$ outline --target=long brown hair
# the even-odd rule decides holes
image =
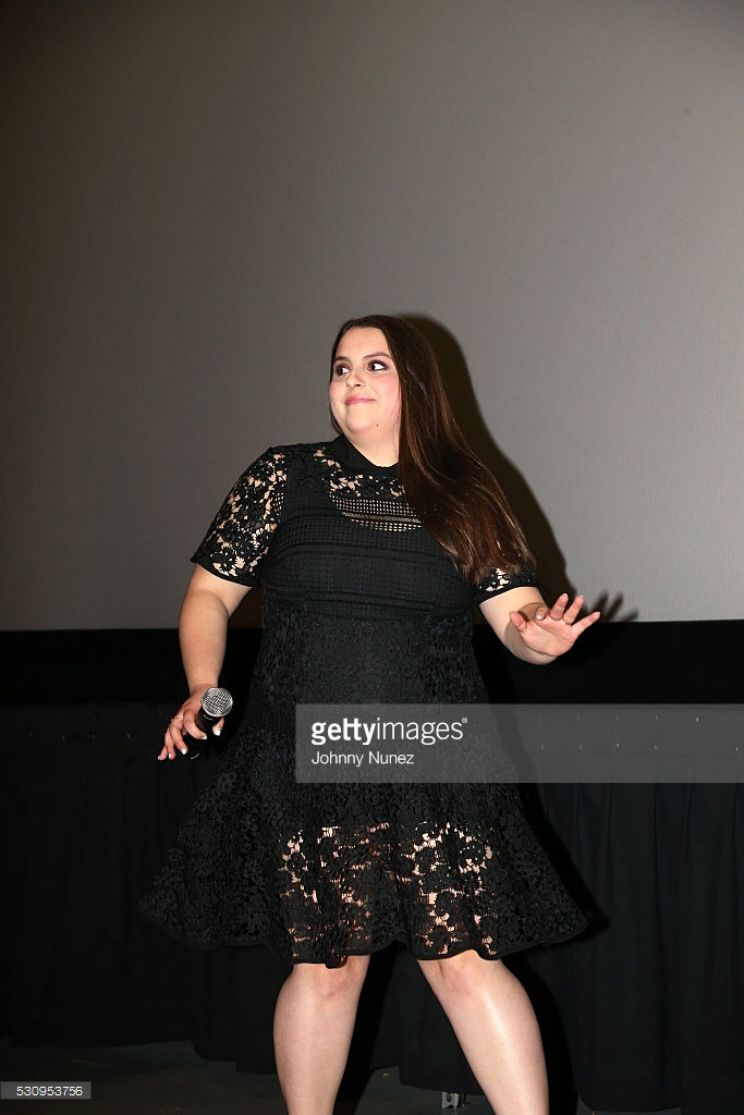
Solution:
[[[407,498],[419,518],[473,585],[485,579],[496,569],[514,573],[520,566],[536,564],[519,524],[499,483],[484,463],[468,446],[448,401],[435,352],[421,331],[402,318],[384,315],[368,315],[347,320],[340,328],[331,353],[331,371],[341,339],[352,328],[378,328],[385,336],[399,376],[401,403],[398,474]],[[331,424],[338,434],[344,434],[331,412]]]

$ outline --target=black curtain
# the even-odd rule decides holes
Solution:
[[[4,1035],[20,1045],[99,1046],[189,1039],[204,1058],[233,1060],[242,1071],[274,1072],[271,1030],[274,1000],[288,971],[267,947],[195,949],[167,936],[138,916],[135,902],[161,863],[190,804],[213,777],[229,735],[195,759],[157,762],[163,731],[182,689],[174,632],[8,634],[0,638],[15,690],[0,719],[0,880],[6,900],[0,924],[0,1026]],[[727,1115],[744,1110],[744,816],[739,785],[548,785],[524,788],[531,818],[564,877],[593,917],[591,927],[581,938],[507,960],[529,989],[543,1030],[556,1112],[575,1087],[594,1108],[645,1111],[681,1105],[684,1115]],[[744,623],[689,625],[626,625],[587,633],[587,644],[572,662],[534,669],[500,654],[491,633],[476,631],[476,650],[497,701],[610,701],[722,701],[739,695],[735,665]],[[352,1072],[398,1064],[403,1083],[477,1095],[479,1091],[447,1020],[413,959],[397,944],[374,956],[362,996],[350,1061]],[[259,633],[232,632],[225,680],[237,694],[246,690]],[[150,692],[136,699],[142,678],[150,678]]]

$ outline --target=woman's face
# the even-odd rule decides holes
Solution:
[[[373,328],[352,328],[341,338],[333,360],[331,379],[329,385],[329,402],[332,413],[345,435],[353,439],[354,435],[371,435],[397,444],[401,410],[399,376],[384,334],[381,330]]]

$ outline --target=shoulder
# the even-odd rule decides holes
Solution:
[[[332,443],[333,439],[327,439],[318,441],[282,444],[269,446],[253,463],[253,466],[259,464],[263,469],[272,468],[285,469],[289,466],[301,466],[322,457]]]
[[[271,445],[251,460],[250,464],[242,471],[246,473],[255,469],[265,470],[265,469],[283,465],[290,462],[307,458],[320,446],[325,443],[319,442],[311,443],[295,443]]]
[[[300,476],[312,463],[322,457],[331,441],[327,439],[320,441],[272,445],[268,447],[251,461],[240,474],[239,482],[253,486],[264,486],[279,487],[286,483],[291,476]]]

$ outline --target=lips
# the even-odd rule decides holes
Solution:
[[[346,406],[351,405],[355,403],[361,403],[375,401],[365,397],[351,397],[346,400]]]

